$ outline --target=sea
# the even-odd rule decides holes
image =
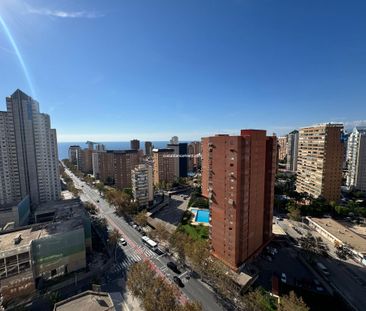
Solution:
[[[68,150],[71,145],[78,145],[82,148],[87,148],[87,146],[85,142],[59,142],[58,145],[58,150],[59,158],[60,160],[67,159],[68,157]],[[105,145],[107,150],[126,150],[130,149],[130,142],[128,141],[124,141],[122,142],[100,142],[100,143]],[[165,148],[169,141],[152,141],[154,148]],[[140,141],[140,149],[145,149],[144,141]],[[181,141],[184,142],[188,142],[186,141]]]

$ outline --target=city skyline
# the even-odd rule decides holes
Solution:
[[[82,141],[90,137],[98,141],[126,141],[135,137],[144,140],[168,140],[173,133],[183,140],[197,140],[204,136],[222,133],[235,134],[242,128],[263,128],[280,136],[298,128],[324,122],[345,122],[345,129],[366,124],[364,119],[366,94],[362,84],[365,67],[363,60],[365,44],[361,39],[365,22],[361,15],[366,4],[359,2],[350,6],[335,0],[330,7],[313,1],[305,3],[282,2],[261,4],[253,1],[213,2],[187,2],[183,5],[178,4],[110,1],[107,6],[99,1],[66,1],[59,3],[44,1],[5,0],[0,3],[0,67],[9,74],[0,87],[0,95],[5,97],[18,87],[41,103],[47,113],[53,113],[53,126],[58,128],[58,142]],[[165,115],[164,122],[152,122],[154,115]],[[354,109],[344,109],[351,104]]]

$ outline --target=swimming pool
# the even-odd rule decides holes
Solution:
[[[209,223],[209,210],[197,210],[195,220],[196,222],[205,223]]]

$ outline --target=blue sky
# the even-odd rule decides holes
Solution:
[[[42,111],[51,114],[53,128],[57,128],[59,141],[78,141],[88,139],[102,141],[128,140],[132,138],[164,140],[176,134],[183,140],[195,139],[220,132],[238,133],[241,128],[262,128],[278,134],[284,134],[295,128],[325,121],[343,121],[347,127],[366,123],[366,1],[278,0],[153,0],[64,0],[60,1],[42,0],[0,0],[0,15],[11,33],[27,68],[34,92],[31,88],[5,29],[0,23],[0,109],[5,110],[5,97],[19,87],[40,102]]]

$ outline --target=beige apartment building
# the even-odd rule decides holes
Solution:
[[[303,128],[299,130],[299,139],[296,188],[297,192],[305,192],[316,198],[323,197],[328,201],[335,201],[339,200],[342,180],[342,168],[344,149],[341,137],[343,128],[343,124],[337,124],[327,123]]]
[[[278,137],[277,142],[278,140],[278,160],[283,161],[281,160],[285,160],[287,153],[287,136],[282,136],[284,137]]]
[[[176,177],[175,172],[176,172],[175,167],[176,169],[175,163],[176,163],[173,149],[153,149],[154,172],[154,184],[158,184],[162,182],[173,182]]]

